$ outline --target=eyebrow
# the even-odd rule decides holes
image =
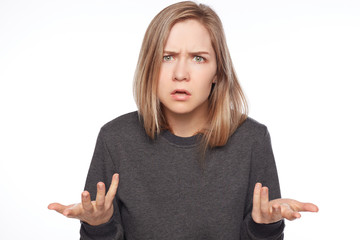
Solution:
[[[191,52],[188,54],[193,55],[198,55],[205,54],[210,55],[209,52],[205,51],[197,51],[195,52]],[[178,55],[180,53],[173,51],[164,50],[164,54]]]

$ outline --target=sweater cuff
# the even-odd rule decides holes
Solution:
[[[261,224],[254,222],[254,221],[251,216],[249,223],[249,228],[252,234],[257,237],[266,239],[270,237],[278,236],[282,234],[285,226],[284,220],[281,220],[277,222],[268,224]]]
[[[81,223],[81,229],[82,235],[89,236],[98,236],[105,237],[109,235],[112,235],[115,231],[116,233],[116,226],[114,218],[114,213],[113,215],[109,221],[103,224],[94,226],[82,221],[80,221]]]

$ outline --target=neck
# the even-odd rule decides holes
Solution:
[[[170,126],[172,130],[174,135],[182,137],[189,137],[194,135],[199,131],[206,127],[207,123],[207,103],[206,106],[188,113],[180,114],[165,110],[165,116],[169,125]]]

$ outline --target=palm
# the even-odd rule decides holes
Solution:
[[[113,214],[113,200],[116,194],[119,180],[118,174],[114,174],[109,190],[107,194],[105,194],[105,187],[104,183],[100,182],[98,184],[96,199],[95,201],[91,201],[89,192],[85,191],[82,194],[82,202],[80,203],[68,205],[64,205],[57,203],[53,203],[48,206],[49,209],[54,210],[62,214],[67,217],[72,218],[76,218],[82,221],[86,222],[91,225],[99,225],[105,223],[110,220]]]
[[[286,199],[280,198],[269,201],[268,187],[262,187],[260,183],[257,183],[254,191],[253,204],[252,217],[255,222],[264,224],[273,223],[285,218],[289,220],[293,220],[301,217],[301,214],[298,212],[317,212],[318,208],[315,204],[309,203],[303,203],[296,200],[290,199]]]

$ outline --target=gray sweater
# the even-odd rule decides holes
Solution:
[[[136,111],[121,116],[105,124],[100,130],[86,181],[85,189],[90,192],[93,201],[96,196],[96,184],[100,181],[104,182],[108,190],[113,173],[119,173],[119,185],[116,197],[114,201],[114,213],[110,221],[99,226],[91,226],[81,221],[80,239],[115,240],[123,239],[132,240],[197,240],[204,239],[208,240],[283,239],[284,220],[271,224],[256,224],[251,217],[253,190],[256,182],[260,182],[269,188],[270,199],[280,198],[280,190],[277,172],[271,145],[269,133],[265,125],[259,123],[251,118],[247,119],[230,138],[226,146],[214,148],[207,153],[205,171],[202,171],[197,159],[198,147],[200,143],[198,135],[190,137],[179,137],[168,131],[164,131],[153,141],[147,136]]]

